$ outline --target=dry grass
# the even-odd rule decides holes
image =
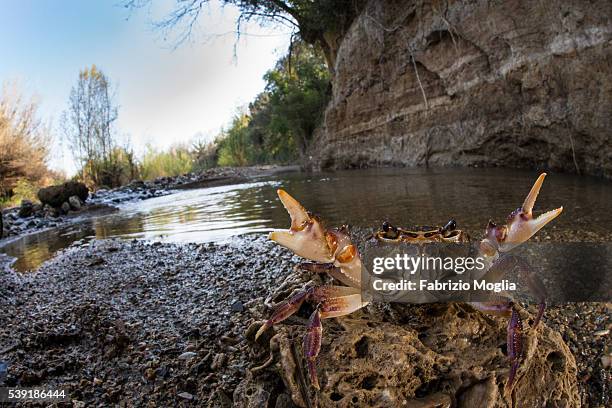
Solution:
[[[24,99],[15,85],[5,85],[0,96],[0,198],[7,198],[12,195],[13,191],[20,181],[26,181],[34,185],[41,185],[46,183],[52,176],[46,164],[49,152],[49,133],[47,128],[38,117],[38,104],[32,99]]]

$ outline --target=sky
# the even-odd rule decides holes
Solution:
[[[153,6],[131,12],[120,4],[121,0],[65,0],[61,1],[31,0],[1,0],[0,11],[0,83],[16,83],[24,95],[33,97],[40,103],[40,116],[51,124],[54,142],[50,167],[72,174],[75,170],[73,159],[61,137],[60,116],[66,108],[71,87],[75,84],[80,70],[94,64],[106,74],[115,88],[119,111],[117,130],[121,138],[129,140],[137,154],[142,154],[147,143],[161,149],[180,142],[188,142],[196,136],[212,139],[228,123],[239,108],[249,103],[265,86],[263,76],[287,50],[291,31],[284,27],[260,27],[254,24],[247,26],[236,47],[234,21],[238,14],[236,9],[213,1],[204,10],[192,35],[187,41],[177,44],[179,29],[166,33],[154,27],[154,22],[158,21],[172,9],[175,0],[154,0]]]

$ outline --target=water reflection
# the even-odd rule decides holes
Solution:
[[[25,237],[4,246],[0,250],[17,258],[14,268],[23,271],[33,269],[60,249],[79,239],[118,237],[128,239],[147,239],[180,242],[223,241],[234,235],[288,227],[288,216],[276,196],[276,188],[284,188],[311,210],[316,212],[330,225],[376,226],[386,220],[399,225],[440,225],[454,217],[460,227],[472,233],[481,231],[489,218],[502,222],[511,210],[520,206],[538,172],[495,169],[373,169],[316,174],[291,173],[250,183],[183,191],[176,194],[127,205],[117,213],[86,221],[77,226],[45,232]],[[612,200],[612,184],[599,179],[566,175],[550,175],[545,182],[536,210],[547,210],[563,205],[566,211],[546,230],[549,235],[561,230],[605,232],[612,221],[609,204]]]

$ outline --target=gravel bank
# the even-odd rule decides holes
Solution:
[[[11,274],[3,274],[0,297],[0,360],[8,364],[8,371],[0,374],[0,386],[4,375],[4,385],[60,385],[68,388],[74,400],[100,406],[123,402],[131,406],[145,406],[152,402],[162,407],[192,402],[228,401],[238,381],[244,374],[247,362],[242,353],[244,346],[243,334],[251,319],[250,302],[278,283],[277,279],[292,269],[291,256],[263,237],[242,239],[231,245],[182,245],[147,243],[139,241],[123,242],[114,240],[96,241],[85,247],[70,247],[42,267],[38,273],[19,278]]]
[[[125,406],[232,406],[232,394],[248,368],[261,364],[268,356],[267,350],[249,343],[256,322],[269,315],[264,300],[291,272],[298,259],[261,236],[247,236],[226,245],[196,244],[183,245],[111,240],[96,241],[83,246],[73,245],[42,266],[38,273],[20,277],[8,271],[0,276],[0,359],[8,367],[0,376],[0,385],[45,386],[62,386],[68,388],[76,406],[107,406],[117,404]],[[604,406],[608,404],[610,368],[604,366],[605,355],[610,355],[610,305],[583,303],[548,309],[544,322],[561,333],[577,359],[582,400],[585,406]],[[301,316],[296,316],[292,323],[301,323]]]

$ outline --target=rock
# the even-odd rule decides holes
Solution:
[[[213,361],[210,367],[213,371],[218,369],[222,367],[225,363],[227,361],[227,357],[225,353],[219,353],[214,356]]]
[[[78,196],[72,196],[70,198],[69,196],[68,202],[70,206],[73,210],[77,211],[81,209],[82,203]]]
[[[73,181],[70,181],[63,184],[40,189],[37,195],[42,204],[47,204],[55,208],[59,208],[63,203],[68,201],[71,196],[77,196],[84,203],[88,197],[89,192],[86,186],[82,183]]]
[[[468,312],[463,306],[453,304],[420,306],[406,305],[394,305],[395,318],[369,313],[365,319],[357,313],[345,318],[325,321],[323,344],[318,360],[317,369],[321,389],[318,395],[320,407],[349,406],[351,401],[359,401],[364,407],[385,400],[385,406],[450,407],[452,401],[457,401],[457,407],[480,406],[505,406],[506,397],[503,391],[509,372],[508,360],[500,346],[505,344],[507,320],[502,318],[491,318],[477,311]],[[516,406],[580,406],[577,379],[577,370],[574,358],[558,333],[541,323],[540,327],[534,331],[526,331],[524,340],[525,352],[512,393]],[[304,329],[281,325],[275,326],[276,334],[269,343],[287,392],[297,406],[306,406],[299,379],[304,378],[309,383],[304,363],[295,361],[295,340]],[[244,390],[261,388],[258,380],[248,376],[238,388]],[[408,321],[408,317],[419,324],[413,325],[395,323],[391,320]],[[278,391],[269,386],[265,391]]]
[[[610,27],[612,4],[609,0],[568,1],[557,7],[543,7],[539,0],[502,2],[448,2],[443,6],[432,0],[407,3],[388,0],[369,0],[345,33],[327,38],[334,70],[331,99],[325,112],[323,126],[315,135],[307,156],[313,156],[309,165],[315,168],[340,168],[385,165],[479,165],[535,168],[540,167],[612,177],[612,145],[609,141],[609,130],[612,126],[612,99],[608,96],[612,85],[612,31]]]
[[[68,202],[64,202],[61,206],[61,209],[63,213],[67,214],[71,209],[71,207],[69,203]]]
[[[156,369],[152,368],[147,368],[145,371],[144,375],[147,380],[151,381],[155,380],[157,373]]]
[[[188,360],[198,355],[197,354],[196,352],[185,352],[178,356],[179,361],[180,360]]]
[[[244,307],[243,303],[239,300],[237,301],[235,301],[231,306],[231,310],[234,312],[242,312],[244,311]]]
[[[0,212],[0,239],[3,238],[4,234],[3,221],[3,215],[1,209]]]
[[[21,200],[21,205],[18,212],[18,216],[22,218],[31,217],[34,211],[34,207],[32,202],[28,200]]]
[[[194,396],[191,394],[187,392],[181,392],[176,395],[179,396],[181,398],[189,400],[193,400]]]

